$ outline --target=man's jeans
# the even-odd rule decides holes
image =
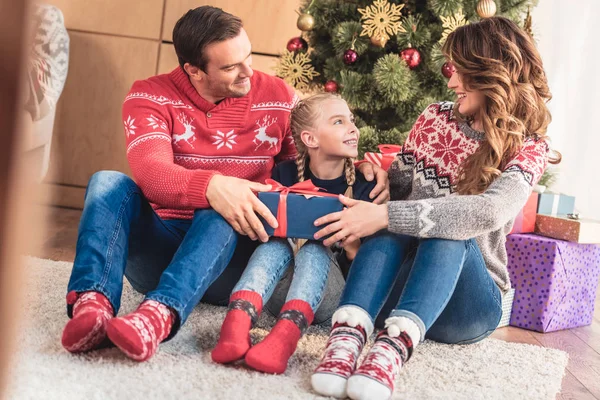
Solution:
[[[135,182],[123,173],[102,170],[91,177],[86,193],[84,208],[81,218],[75,260],[67,290],[80,292],[93,290],[103,293],[110,301],[116,314],[119,310],[124,275],[135,290],[146,294],[147,298],[159,301],[173,308],[178,315],[169,338],[173,336],[186,320],[194,306],[201,300],[215,305],[227,305],[231,291],[239,279],[258,243],[251,240],[246,236],[238,235],[220,215],[209,209],[196,211],[192,220],[162,220],[154,211]],[[327,293],[331,293],[330,298],[320,317],[324,321],[330,317],[341,292],[340,277],[328,280]],[[284,279],[275,290],[274,300],[281,299],[287,291],[290,282]],[[281,304],[265,307],[277,313]],[[72,317],[72,306],[67,306],[68,315]]]
[[[270,299],[276,285],[280,280],[285,271],[292,267],[293,275],[288,293],[285,302],[292,300],[302,300],[308,303],[314,312],[321,303],[331,264],[335,263],[333,254],[329,248],[325,247],[322,243],[315,241],[308,241],[300,248],[295,256],[292,247],[287,239],[273,237],[266,243],[259,245],[250,259],[248,265],[234,291],[247,290],[259,293],[265,303]]]
[[[500,291],[488,272],[483,258],[475,240],[418,239],[407,236],[394,234],[384,231],[371,237],[363,243],[351,267],[339,306],[354,305],[365,310],[380,328],[388,316],[404,316],[416,322],[425,337],[442,343],[470,343],[478,341],[490,335],[498,325],[502,312]]]

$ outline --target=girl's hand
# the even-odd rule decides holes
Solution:
[[[351,261],[355,258],[361,244],[360,240],[354,240],[356,241],[347,242],[342,244],[343,248],[344,249],[346,254],[346,258],[350,261]]]
[[[340,202],[347,207],[340,212],[332,213],[316,220],[314,225],[318,226],[329,224],[314,235],[316,239],[332,234],[334,234],[322,243],[326,246],[330,246],[334,243],[340,241],[344,247],[345,244],[373,234],[388,227],[388,214],[386,205],[379,205],[363,201],[354,200],[341,195],[339,197]]]

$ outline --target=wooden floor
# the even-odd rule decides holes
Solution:
[[[562,382],[562,390],[556,399],[600,400],[600,296],[597,296],[594,319],[592,325],[585,327],[544,334],[512,327],[501,328],[494,333],[492,337],[510,342],[525,343],[563,350],[569,354],[570,358],[566,374]],[[81,210],[75,210],[56,208],[51,208],[49,212],[48,234],[43,246],[35,256],[60,261],[74,261],[78,224],[81,214]]]

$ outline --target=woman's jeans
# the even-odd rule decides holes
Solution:
[[[402,316],[409,318],[418,325],[424,337],[442,343],[461,344],[476,342],[490,335],[498,325],[502,312],[500,291],[488,272],[484,260],[475,240],[419,239],[383,231],[363,243],[351,267],[339,306],[353,305],[364,309],[380,328],[387,317]]]
[[[285,302],[293,300],[302,300],[308,303],[314,312],[320,304],[325,288],[331,263],[335,263],[332,251],[319,242],[315,241],[308,241],[299,249],[295,257],[292,247],[287,239],[273,237],[266,243],[259,245],[250,259],[246,268],[240,280],[233,291],[248,290],[260,294],[264,304],[270,299],[277,284],[286,270],[293,265],[293,276]]]

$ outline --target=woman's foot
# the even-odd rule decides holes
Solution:
[[[411,355],[413,350],[413,344],[411,339],[407,333],[401,332],[399,336],[395,337],[389,336],[387,330],[383,330],[378,336],[374,344],[361,365],[352,375],[348,380],[347,391],[347,395],[353,400],[386,400],[390,398],[394,390],[394,384],[400,372],[402,366],[407,362]]]
[[[165,305],[159,302],[152,300],[144,300],[137,310],[123,317],[115,318],[111,319],[107,324],[107,334],[109,339],[124,353],[130,358],[136,361],[145,361],[152,357],[156,352],[159,344],[169,335],[175,318],[175,313]]]
[[[67,322],[63,331],[61,341],[64,348],[68,351],[74,353],[89,351],[98,348],[106,338],[106,324],[113,316],[113,309],[109,300],[102,294],[98,292],[92,291],[78,293],[74,291],[70,291],[67,296],[67,302],[73,305],[73,318]]]
[[[321,361],[311,378],[311,383],[314,390],[321,395],[343,398],[347,397],[347,384],[348,380],[356,368],[356,364],[364,346],[373,329],[373,325],[368,314],[363,309],[352,306],[345,306],[336,311],[333,316],[334,325],[332,329]]]

